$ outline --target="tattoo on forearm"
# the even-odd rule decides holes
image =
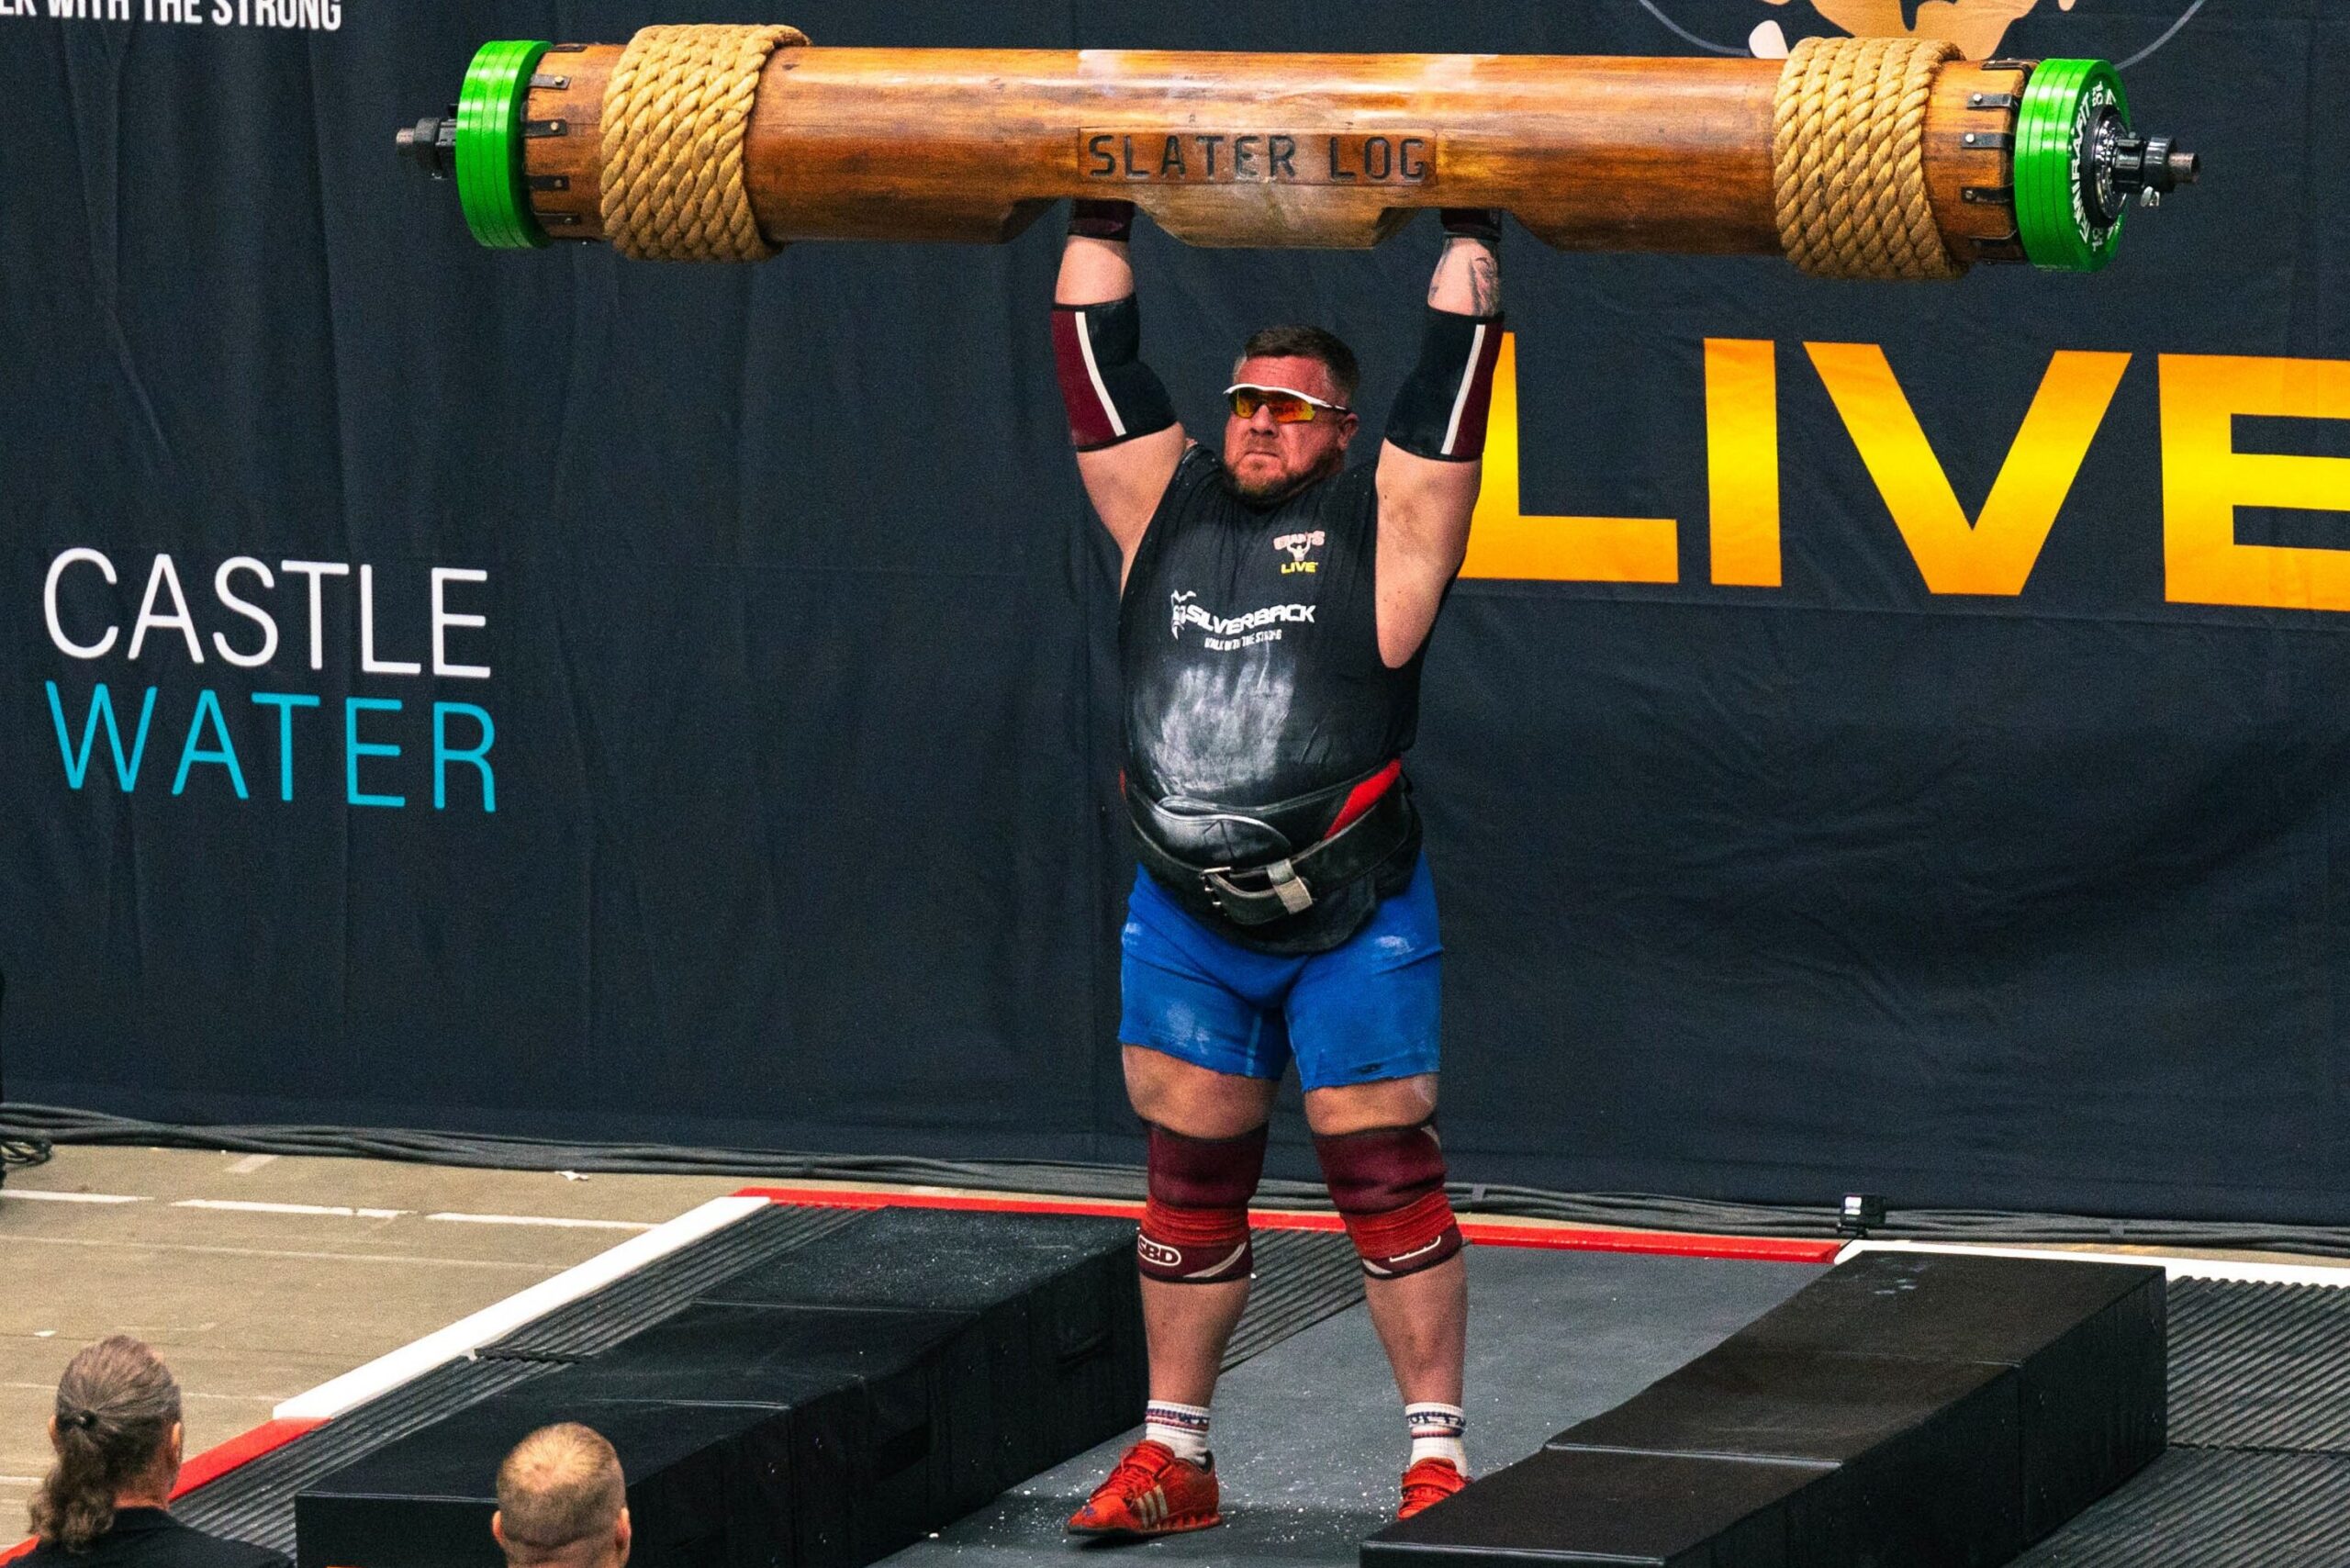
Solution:
[[[1428,286],[1427,303],[1435,308],[1449,286],[1458,291],[1461,269],[1465,267],[1471,314],[1484,316],[1497,313],[1502,300],[1497,258],[1480,243],[1456,241],[1440,262]]]
[[[1488,252],[1481,251],[1471,262],[1471,277],[1474,314],[1483,317],[1494,314],[1500,308],[1501,290],[1497,261]]]

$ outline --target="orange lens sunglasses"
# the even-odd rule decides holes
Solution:
[[[1237,384],[1227,388],[1226,394],[1235,416],[1244,420],[1251,419],[1259,408],[1268,409],[1277,423],[1308,422],[1317,416],[1317,411],[1326,410],[1336,416],[1349,414],[1351,409],[1290,388]]]

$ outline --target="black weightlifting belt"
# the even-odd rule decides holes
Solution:
[[[1407,842],[1417,820],[1399,763],[1392,762],[1364,778],[1272,805],[1235,810],[1180,797],[1151,801],[1127,778],[1123,787],[1145,865],[1194,914],[1211,914],[1242,926],[1259,926],[1303,913],[1372,871]],[[1332,831],[1357,792],[1386,779],[1371,804]]]

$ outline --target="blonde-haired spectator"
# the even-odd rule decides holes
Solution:
[[[630,1553],[632,1536],[621,1466],[610,1442],[593,1429],[575,1422],[541,1428],[522,1439],[500,1465],[497,1479],[498,1507],[491,1530],[511,1568],[623,1568]]]

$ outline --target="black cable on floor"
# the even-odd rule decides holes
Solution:
[[[33,1167],[47,1163],[53,1156],[53,1147],[49,1140],[36,1137],[15,1137],[0,1136],[0,1184],[4,1184],[10,1170]]]
[[[711,1175],[754,1181],[843,1181],[1034,1193],[1075,1198],[1141,1199],[1144,1181],[1139,1168],[1046,1160],[969,1161],[618,1143],[589,1144],[491,1135],[304,1126],[185,1126],[141,1121],[70,1108],[16,1103],[0,1105],[0,1138],[39,1144],[180,1147],[248,1153],[391,1159],[464,1167],[591,1173]],[[2132,1219],[1969,1209],[1897,1209],[1869,1234],[1878,1238],[2009,1244],[2081,1243],[2277,1251],[2350,1258],[2350,1228],[2230,1222]],[[1646,1193],[1570,1193],[1527,1187],[1460,1182],[1449,1189],[1457,1211],[1466,1215],[1529,1217],[1568,1224],[1769,1238],[1836,1238],[1838,1213],[1833,1208],[1745,1204]],[[1328,1209],[1327,1194],[1318,1183],[1268,1180],[1259,1192],[1269,1205],[1308,1210]]]

